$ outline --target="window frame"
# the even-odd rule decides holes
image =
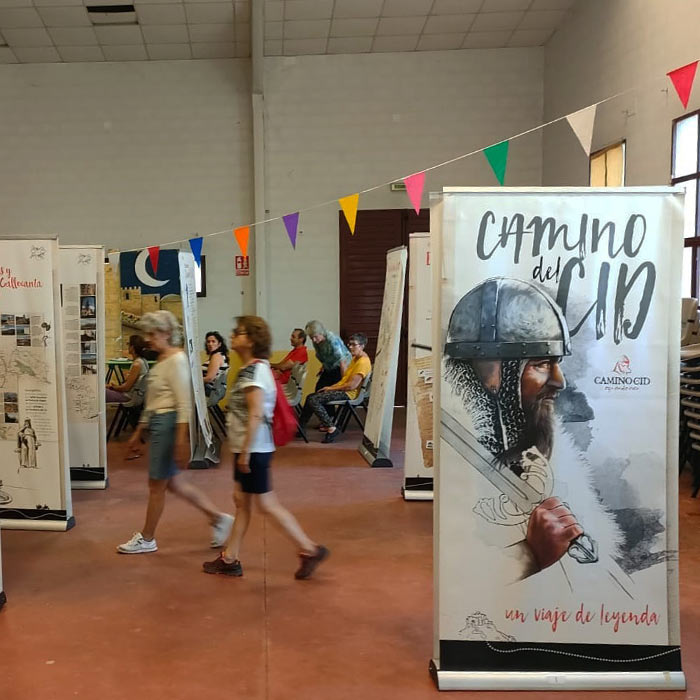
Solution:
[[[622,139],[590,153],[588,160],[589,169],[588,170],[588,181],[590,187],[591,177],[591,162],[594,157],[598,157],[617,147],[622,147],[622,181],[619,186],[624,187],[626,180],[626,139]],[[607,158],[606,160],[606,181],[607,179]]]
[[[700,123],[697,142],[698,158],[695,172],[690,174],[676,177],[673,176],[676,148],[675,132],[677,123],[697,115],[700,122],[700,108],[699,109],[673,119],[671,123],[671,145],[670,172],[670,180],[671,186],[694,180],[696,181],[696,201],[694,226],[695,236],[684,238],[684,248],[690,248],[695,249],[691,259],[691,296],[698,299],[698,255],[700,251],[700,227],[699,223],[700,205]]]

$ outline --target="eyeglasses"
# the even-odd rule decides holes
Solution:
[[[234,329],[232,332],[234,336],[248,335],[248,332],[244,330],[238,329]]]
[[[346,344],[348,348],[359,346],[359,343],[354,342],[350,342]]]

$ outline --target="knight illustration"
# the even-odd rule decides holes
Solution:
[[[472,508],[483,527],[485,540],[500,548],[500,558],[506,557],[511,581],[523,580],[546,570],[561,569],[569,586],[573,586],[575,568],[603,565],[612,576],[623,577],[614,560],[622,536],[613,518],[600,501],[589,478],[587,464],[554,414],[554,403],[566,384],[561,367],[562,358],[572,353],[567,323],[557,304],[540,288],[529,282],[503,277],[485,280],[461,298],[451,313],[443,358],[443,375],[463,409],[451,415],[443,409],[441,418],[443,438],[477,471],[478,497]]]

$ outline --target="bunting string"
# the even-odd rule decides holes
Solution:
[[[505,159],[507,155],[509,142],[536,132],[565,120],[571,124],[571,118],[588,110],[596,111],[599,106],[670,79],[684,108],[686,109],[698,61],[694,61],[686,66],[671,71],[662,77],[658,76],[647,83],[622,90],[600,100],[515,134],[507,138],[456,156],[407,175],[400,176],[379,184],[360,190],[353,194],[317,203],[286,214],[256,221],[234,229],[230,228],[205,234],[198,234],[196,238],[184,238],[160,244],[151,248],[160,248],[188,243],[193,240],[198,240],[197,247],[201,254],[201,239],[234,233],[242,252],[247,252],[248,235],[251,228],[277,222],[283,222],[293,248],[296,248],[296,236],[299,214],[334,205],[338,207],[339,203],[345,214],[352,233],[354,233],[354,216],[352,210],[359,196],[384,188],[398,181],[407,181],[407,191],[410,184],[413,189],[408,193],[414,209],[419,210],[415,202],[420,200],[425,173],[450,165],[483,152],[501,185],[505,177]],[[130,252],[143,250],[143,246],[121,250],[116,252]],[[351,203],[350,211],[345,211],[347,203]],[[417,182],[422,187],[419,194]]]

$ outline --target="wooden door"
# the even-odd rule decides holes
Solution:
[[[392,248],[408,244],[409,233],[420,231],[429,231],[429,210],[422,210],[418,216],[413,210],[390,209],[386,210],[360,210],[357,214],[355,234],[351,235],[343,213],[339,211],[340,259],[340,333],[345,341],[352,332],[364,332],[368,338],[367,354],[374,360],[381,316],[386,268],[386,252]],[[408,314],[407,296],[405,292],[395,398],[395,404],[404,406],[406,402]]]

